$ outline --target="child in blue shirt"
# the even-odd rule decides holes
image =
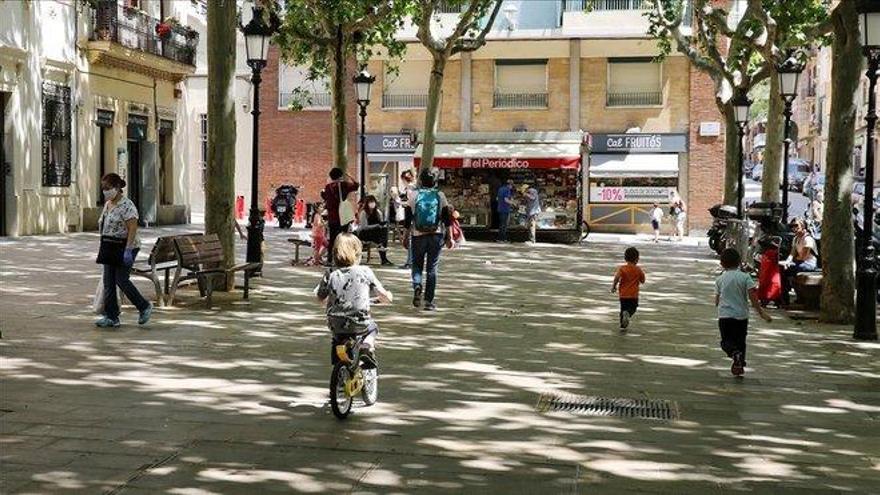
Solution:
[[[721,253],[720,262],[724,270],[715,282],[716,288],[715,303],[718,309],[718,324],[721,337],[721,348],[732,360],[731,373],[735,376],[740,377],[744,374],[746,349],[746,339],[748,331],[749,307],[750,302],[761,318],[768,322],[772,320],[761,305],[758,297],[756,284],[750,275],[740,270],[741,258],[738,252],[734,249],[728,248]]]

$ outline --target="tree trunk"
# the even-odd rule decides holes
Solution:
[[[852,153],[854,141],[855,108],[854,97],[860,78],[860,69],[863,59],[858,38],[857,17],[854,1],[843,1],[832,12],[834,35],[832,46],[832,89],[826,162],[826,181],[821,254],[823,265],[823,287],[821,299],[821,321],[851,324],[854,313],[854,243],[851,197],[852,185]]]
[[[781,97],[778,78],[775,68],[771,68],[770,75],[770,89],[766,136],[766,144],[764,155],[761,200],[767,202],[780,202],[780,188],[782,173],[782,165],[784,160],[783,151],[784,131],[783,102]]]
[[[739,153],[740,141],[738,133],[738,127],[732,105],[728,104],[719,105],[719,109],[724,117],[725,121],[725,138],[726,142],[725,151],[725,163],[724,186],[723,203],[726,205],[736,205],[737,201],[737,184],[739,169]]]
[[[347,119],[346,85],[350,83],[347,76],[347,67],[344,46],[345,41],[341,28],[337,28],[337,35],[336,42],[333,48],[330,72],[331,85],[330,86],[332,102],[331,109],[332,128],[331,139],[333,154],[334,166],[346,172],[348,164]]]
[[[207,234],[218,234],[223,248],[225,266],[232,266],[235,259],[235,249],[233,225],[236,127],[235,108],[233,99],[236,45],[236,8],[234,2],[209,2],[207,19],[208,115],[207,171],[205,189],[205,230]]]
[[[448,59],[446,55],[442,54],[435,54],[429,81],[429,89],[424,128],[422,140],[422,150],[420,170],[427,170],[433,166],[436,138],[436,134],[441,102],[443,78],[446,64]]]

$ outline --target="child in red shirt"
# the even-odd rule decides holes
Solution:
[[[640,256],[639,252],[635,247],[630,247],[625,250],[624,257],[626,263],[618,267],[613,280],[612,293],[619,292],[620,306],[620,327],[621,331],[625,331],[629,325],[631,319],[638,307],[640,285],[645,282],[645,275],[641,268],[637,266]]]

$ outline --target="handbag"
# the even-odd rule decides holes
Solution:
[[[120,266],[124,266],[124,254],[127,243],[127,239],[101,235],[100,244],[98,254],[96,259],[96,263],[105,265]],[[106,213],[106,205],[102,214],[99,229],[103,233],[104,216]]]

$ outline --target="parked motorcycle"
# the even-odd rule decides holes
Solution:
[[[293,223],[294,208],[296,203],[296,198],[299,190],[293,185],[286,184],[277,188],[275,196],[272,201],[272,211],[278,220],[280,228],[286,229],[291,227]]]
[[[718,204],[709,209],[710,214],[713,219],[713,223],[707,233],[710,248],[714,251],[719,254],[723,251],[726,243],[722,242],[725,234],[730,224],[730,220],[736,218],[736,206]]]

